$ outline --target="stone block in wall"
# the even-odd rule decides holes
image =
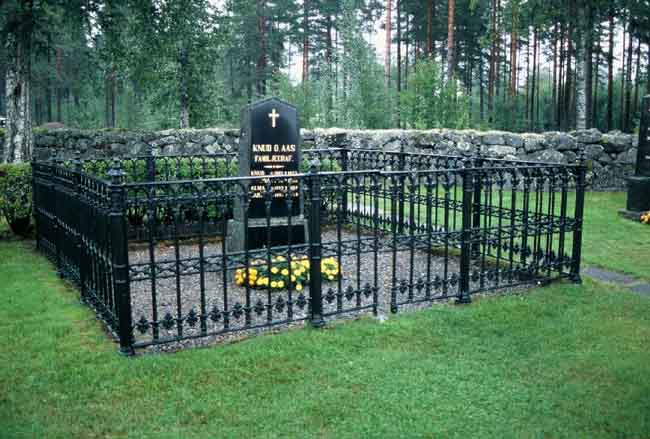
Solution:
[[[527,161],[528,160],[541,162],[548,163],[566,163],[566,158],[561,152],[550,149],[547,149],[530,154],[526,156]]]
[[[601,143],[607,153],[618,153],[624,151],[632,146],[632,135],[625,134],[620,131],[611,131],[611,132],[604,134]]]
[[[577,155],[575,152],[571,151],[563,151],[562,153],[564,157],[564,162],[567,163],[576,163],[577,159]]]
[[[524,143],[524,150],[526,153],[530,153],[538,151],[544,149],[546,146],[546,140],[544,136],[539,134],[523,134],[522,136]]]
[[[126,145],[125,145],[121,143],[111,143],[107,145],[107,149],[114,155],[125,155],[127,154],[127,150]]]
[[[575,139],[577,142],[585,144],[596,144],[601,142],[603,135],[598,129],[593,128],[591,129],[574,131],[570,133]]]
[[[584,146],[584,153],[585,159],[590,160],[594,160],[600,157],[604,154],[604,149],[601,145],[593,144],[589,144]]]
[[[141,141],[133,141],[128,143],[126,148],[128,152],[129,155],[134,156],[143,155],[147,154],[148,150],[148,145],[145,143]]]
[[[485,145],[505,145],[505,140],[502,132],[486,132],[481,135],[481,142]]]
[[[472,153],[476,151],[476,145],[468,141],[461,141],[457,143],[456,143],[454,147],[455,150],[462,155],[468,154]]]
[[[638,148],[630,148],[630,149],[618,155],[616,159],[615,158],[615,163],[623,165],[635,165],[638,153]]]
[[[170,135],[164,137],[153,140],[149,143],[151,144],[153,148],[163,148],[169,145],[176,143],[178,143],[178,138],[175,136]]]
[[[516,155],[517,151],[515,147],[504,145],[484,145],[481,149],[482,153],[487,155],[501,158],[507,155]]]
[[[614,158],[612,158],[612,154],[606,153],[603,154],[597,158],[598,162],[599,162],[606,165],[607,164],[614,162]]]
[[[205,146],[213,144],[216,140],[216,137],[210,134],[206,134],[202,136],[201,136],[198,143],[199,143]]]
[[[577,145],[576,143],[576,139],[565,133],[561,132],[549,132],[544,134],[546,141],[547,145],[551,148],[560,151],[575,150]]]
[[[524,145],[524,140],[522,136],[518,134],[504,134],[505,145],[511,146],[516,148],[519,149],[523,147]]]

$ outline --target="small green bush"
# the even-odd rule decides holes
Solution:
[[[4,214],[8,224],[14,233],[21,236],[26,236],[30,233],[30,228],[32,209],[32,180],[31,167],[27,162],[22,164],[6,164],[0,165],[0,213]]]

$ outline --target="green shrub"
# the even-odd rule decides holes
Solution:
[[[15,234],[25,236],[29,234],[30,228],[32,209],[32,182],[31,165],[26,164],[8,164],[0,165],[0,211],[5,217],[10,227]]]

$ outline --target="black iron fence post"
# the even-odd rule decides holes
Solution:
[[[582,283],[580,274],[581,262],[582,233],[585,195],[586,179],[586,175],[587,167],[584,158],[584,153],[581,152],[576,170],[576,195],[574,219],[575,221],[575,228],[573,236],[572,265],[571,267],[570,278],[574,283]]]
[[[404,231],[404,223],[405,209],[404,205],[405,191],[405,186],[404,177],[400,176],[399,182],[398,199],[398,233],[403,235]],[[406,154],[404,150],[404,146],[400,144],[400,150],[398,154],[398,165],[399,171],[405,171],[405,158]]]
[[[321,208],[320,177],[318,174],[319,161],[316,159],[311,163],[309,175],[309,193],[310,197],[309,210],[309,245],[310,281],[310,297],[311,313],[310,318],[312,326],[319,328],[325,324],[323,317],[322,288],[321,265],[322,250],[321,245]]]
[[[75,194],[77,209],[77,223],[75,239],[76,239],[76,248],[78,261],[79,279],[79,284],[81,300],[84,301],[85,297],[86,269],[87,265],[86,264],[87,259],[85,255],[85,251],[83,239],[84,234],[83,232],[86,222],[84,217],[85,209],[85,203],[83,199],[82,188],[82,181],[83,165],[80,159],[79,153],[77,152],[73,160],[73,164],[75,171]]]
[[[111,206],[109,215],[110,225],[110,235],[113,276],[113,288],[118,318],[118,333],[121,353],[125,355],[133,355],[133,330],[128,267],[128,245],[125,214],[125,191],[124,186],[125,174],[121,167],[120,162],[116,159],[107,174],[111,180],[110,191]]]
[[[475,177],[475,171],[468,169],[463,169],[460,174],[462,179],[462,227],[460,241],[461,251],[459,289],[459,293],[456,304],[465,304],[471,302],[470,291],[470,269],[472,246],[472,205],[474,193],[473,190],[473,181]],[[466,161],[465,166],[470,165]]]
[[[40,233],[39,220],[40,212],[38,212],[40,205],[40,187],[36,184],[35,171],[37,166],[35,158],[32,158],[31,165],[32,177],[31,181],[32,185],[32,216],[34,220],[35,244],[37,252],[41,248],[40,243]],[[43,178],[40,175],[40,168],[39,171],[39,178]]]
[[[472,226],[474,230],[479,230],[481,227],[481,201],[483,186],[482,177],[483,179],[482,172],[476,172],[474,180],[473,203],[473,211]],[[472,245],[472,258],[477,259],[480,255],[480,242],[474,242]],[[474,161],[474,168],[482,168],[484,160],[481,156],[479,151]]]
[[[54,221],[53,227],[54,231],[54,243],[55,247],[57,275],[62,278],[64,277],[62,262],[62,254],[61,228],[60,224],[61,220],[59,207],[61,203],[59,199],[61,194],[61,189],[58,183],[59,176],[56,174],[60,172],[63,165],[63,160],[57,156],[54,160],[51,176],[52,178],[51,182],[52,194],[51,206],[52,206]]]
[[[341,207],[342,215],[341,219],[342,223],[347,223],[348,213],[348,191],[347,189],[348,185],[344,183],[342,190],[343,190]],[[349,169],[349,150],[346,145],[341,145],[341,164],[342,172],[347,172]]]

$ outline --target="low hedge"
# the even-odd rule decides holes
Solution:
[[[22,163],[20,164],[0,164],[0,213],[4,215],[12,231],[19,236],[28,236],[31,231],[32,201],[32,176],[30,163]]]

